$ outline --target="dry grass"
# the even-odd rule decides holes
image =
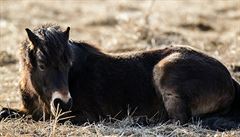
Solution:
[[[219,137],[225,136],[234,137],[238,137],[240,134],[240,130],[231,131],[225,132],[221,132],[213,131],[205,129],[198,125],[188,125],[187,127],[183,127],[177,124],[159,124],[155,126],[143,126],[145,127],[135,125],[128,119],[123,120],[112,123],[102,122],[95,124],[91,124],[87,123],[82,126],[75,126],[67,122],[63,124],[59,124],[55,125],[55,122],[35,122],[30,120],[16,119],[10,119],[12,120],[2,121],[0,127],[0,136],[135,136],[166,136],[173,137],[177,136],[202,137],[212,136]]]
[[[240,72],[237,71],[240,65],[240,0],[235,0],[223,1],[219,0],[211,1],[210,0],[200,1],[189,0],[183,1],[161,1],[157,0],[153,1],[128,1],[124,0],[120,1],[84,1],[80,2],[76,1],[32,1],[28,0],[22,1],[4,0],[0,0],[0,101],[0,106],[20,107],[20,96],[18,91],[19,67],[17,52],[20,42],[27,36],[23,29],[27,27],[32,28],[39,25],[47,23],[56,23],[64,27],[71,26],[71,38],[75,40],[85,40],[100,46],[103,49],[110,52],[120,52],[132,50],[146,50],[173,43],[178,44],[188,44],[202,50],[218,59],[225,64],[228,68],[233,70],[231,74],[240,81]],[[57,120],[46,122],[36,122],[25,119],[20,119],[4,120],[0,122],[0,136],[217,136],[240,136],[240,129],[227,132],[217,132],[204,129],[199,125],[188,125],[184,127],[174,124],[161,124],[150,127],[143,127],[133,124],[131,118],[127,118],[124,120],[111,123],[106,122],[102,122],[94,124],[86,124],[82,126],[74,126],[67,122],[62,125],[53,123]]]

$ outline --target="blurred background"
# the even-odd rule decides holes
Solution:
[[[240,0],[175,0],[171,1],[163,0],[128,0],[122,0],[116,1],[112,0],[90,0],[92,1],[64,0],[59,1],[53,0],[38,1],[32,0],[0,0],[0,106],[5,106],[16,107],[20,106],[20,97],[18,91],[19,70],[18,55],[19,44],[26,38],[25,28],[33,29],[40,25],[48,23],[57,24],[64,28],[71,26],[70,39],[80,41],[85,41],[94,44],[108,52],[125,52],[135,50],[147,50],[160,47],[171,44],[186,44],[201,50],[223,62],[231,71],[232,74],[235,78],[240,79]]]

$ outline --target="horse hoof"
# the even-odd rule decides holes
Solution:
[[[3,110],[0,111],[0,119],[7,118],[9,116],[9,112],[8,111],[3,109]]]
[[[0,112],[0,120],[3,119],[8,118],[12,118],[17,116],[18,115],[17,112],[12,111],[7,108],[3,108]]]

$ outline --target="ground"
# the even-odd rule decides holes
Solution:
[[[26,0],[22,1],[8,0],[0,0],[0,106],[18,107],[21,106],[20,97],[18,90],[19,71],[18,51],[20,43],[26,38],[25,27],[32,29],[42,24],[51,23],[57,24],[63,27],[71,26],[70,38],[74,40],[81,40],[89,42],[98,46],[107,52],[123,52],[135,50],[147,50],[171,44],[187,44],[205,52],[219,60],[228,67],[231,73],[236,79],[240,80],[240,0],[206,0],[202,1],[188,0],[183,1],[179,0],[167,1],[156,0],[140,1],[129,1],[125,0],[115,1],[100,0],[94,1],[63,1],[46,0],[42,1]],[[125,120],[112,123],[103,122],[94,124],[86,124],[82,126],[74,126],[68,123],[61,125],[56,125],[54,120],[50,122],[36,122],[24,119],[6,120],[0,121],[0,136],[217,136],[240,136],[240,129],[223,132],[213,131],[202,128],[200,123],[197,125],[187,125],[185,128],[177,124],[160,124],[152,127],[132,126],[131,118],[126,118]]]

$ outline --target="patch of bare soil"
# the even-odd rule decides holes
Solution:
[[[14,56],[10,54],[5,51],[0,51],[0,66],[8,65],[9,64],[13,64],[17,62]]]
[[[188,29],[193,29],[191,30],[196,29],[197,29],[201,31],[213,31],[214,29],[211,25],[203,23],[191,24],[192,23],[187,24],[189,23],[185,24],[180,24],[180,28],[181,27]]]

